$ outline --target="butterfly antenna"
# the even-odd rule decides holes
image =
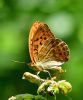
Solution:
[[[28,63],[19,61],[11,60],[11,61],[16,63],[20,63],[24,64],[29,65]]]

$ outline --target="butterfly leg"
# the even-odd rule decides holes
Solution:
[[[38,71],[37,74],[38,77],[41,71]]]
[[[37,76],[41,77],[39,75],[41,72],[48,73],[50,79],[51,79],[51,75],[49,71],[45,70],[41,71],[39,71],[37,72]],[[48,79],[48,78],[47,77],[47,79]]]
[[[49,71],[45,70],[43,70],[43,72],[48,73],[48,74],[51,80],[51,75]]]

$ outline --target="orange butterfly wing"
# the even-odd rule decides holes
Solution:
[[[54,37],[47,25],[42,22],[35,22],[32,26],[30,31],[29,38],[29,49],[31,60],[33,64],[37,62],[36,61],[38,60],[38,52],[43,44],[46,40],[46,39],[53,38],[54,38]]]
[[[42,22],[35,22],[32,26],[30,31],[29,40],[29,49],[31,60],[34,66],[36,65],[36,62],[43,62],[41,63],[51,61],[62,62],[60,63],[66,62],[69,58],[69,49],[66,43],[60,39],[56,38],[50,30],[48,26]]]

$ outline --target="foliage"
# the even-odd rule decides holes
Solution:
[[[83,95],[82,91],[83,79],[81,76],[83,76],[83,28],[83,0],[0,0],[0,91],[1,89],[0,98],[2,100],[6,100],[11,96],[17,94],[24,93],[22,94],[27,93],[37,95],[36,93],[37,89],[37,85],[21,80],[21,78],[22,74],[26,71],[33,73],[35,73],[36,72],[30,69],[25,65],[12,62],[11,60],[16,60],[21,61],[30,62],[29,54],[28,49],[28,45],[27,40],[28,42],[28,36],[30,28],[30,27],[34,21],[38,20],[41,21],[46,22],[55,34],[58,37],[65,40],[65,42],[69,45],[70,51],[70,58],[69,62],[68,62],[62,66],[64,70],[65,68],[67,71],[62,77],[71,83],[73,87],[73,91],[71,92],[70,97],[74,100],[82,100]],[[61,94],[58,99],[59,100],[60,100]],[[63,100],[64,100],[64,97],[61,98]]]

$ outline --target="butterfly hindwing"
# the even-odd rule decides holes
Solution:
[[[51,45],[50,43],[51,47],[52,48],[48,48],[50,47],[49,45],[47,48],[48,51],[46,55],[43,60],[43,62],[48,61],[52,61],[63,62],[61,63],[66,62],[69,58],[69,49],[66,43],[63,41],[57,38],[54,40],[54,43],[51,42]],[[51,41],[52,41],[52,40],[51,39]]]

